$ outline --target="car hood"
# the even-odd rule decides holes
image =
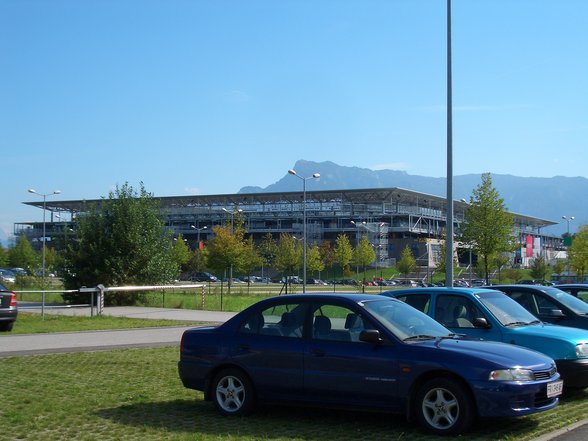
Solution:
[[[517,367],[523,367],[535,369],[550,369],[554,364],[552,358],[536,351],[518,346],[498,342],[477,340],[462,338],[455,338],[451,339],[445,339],[427,340],[419,343],[419,345],[425,346],[448,352],[453,360],[453,356],[480,358],[500,366]]]
[[[510,334],[522,336],[524,335],[552,340],[556,339],[575,344],[588,343],[588,330],[544,323],[518,327],[511,327],[507,328]]]

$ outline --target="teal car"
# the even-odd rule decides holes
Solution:
[[[486,340],[498,341],[523,346],[543,353],[555,360],[557,368],[567,387],[581,388],[588,387],[588,330],[561,326],[543,323],[518,303],[500,291],[486,289],[464,288],[432,287],[424,288],[403,289],[384,292],[380,295],[397,298],[425,313],[456,333]]]

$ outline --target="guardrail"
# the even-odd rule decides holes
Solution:
[[[100,284],[95,287],[85,287],[75,290],[24,290],[12,291],[17,294],[36,293],[42,293],[41,310],[41,315],[44,319],[45,308],[63,308],[90,307],[91,316],[94,316],[94,310],[96,307],[96,315],[102,315],[104,308],[104,301],[106,293],[111,292],[153,291],[163,291],[164,295],[166,290],[191,289],[200,289],[201,297],[201,303],[202,309],[204,309],[206,284],[172,285],[127,286],[113,287],[105,287]],[[70,305],[46,305],[46,293],[88,293],[90,300],[88,304]],[[19,307],[22,309],[27,309],[27,307]]]

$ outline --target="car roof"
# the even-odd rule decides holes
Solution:
[[[380,298],[375,294],[346,293],[340,292],[342,293],[318,293],[296,294],[290,294],[282,296],[276,296],[261,301],[261,302],[270,301],[275,301],[278,299],[299,301],[313,299],[318,299],[322,300],[327,299],[345,299],[350,300],[356,303],[363,301],[374,300]]]
[[[392,295],[412,293],[437,293],[442,292],[449,293],[447,292],[456,293],[462,293],[468,295],[473,295],[482,292],[486,292],[492,290],[500,292],[492,287],[484,288],[486,287],[420,287],[415,288],[405,289],[400,289],[387,291],[381,294],[388,294]]]

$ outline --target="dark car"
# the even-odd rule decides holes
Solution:
[[[504,293],[494,289],[482,288],[436,287],[429,288],[405,289],[385,292],[381,294],[399,299],[427,314],[454,332],[476,338],[514,344],[542,352],[555,360],[558,370],[567,386],[575,388],[588,388],[588,331],[581,329],[543,323],[523,307]]]
[[[4,285],[0,284],[0,331],[11,331],[15,322],[17,318],[18,311],[16,298],[16,294],[6,288]]]
[[[588,284],[582,283],[574,283],[572,284],[557,284],[555,287],[568,293],[574,296],[586,301],[588,298]]]
[[[197,282],[218,282],[219,280],[218,278],[210,273],[206,272],[197,272],[192,274],[187,277],[187,280]]]
[[[523,286],[519,285],[497,285],[492,287],[505,293],[542,321],[564,326],[588,329],[588,303],[562,290],[558,287],[527,285]]]
[[[464,432],[476,417],[513,417],[542,411],[555,407],[562,389],[562,382],[552,359],[538,352],[512,345],[462,338],[419,311],[398,300],[367,294],[315,294],[273,297],[254,304],[220,326],[190,329],[183,334],[180,351],[179,375],[185,387],[205,392],[204,398],[213,402],[220,413],[226,415],[243,415],[251,411],[255,401],[296,403],[398,412],[417,419],[423,427],[439,434],[454,434]]]

